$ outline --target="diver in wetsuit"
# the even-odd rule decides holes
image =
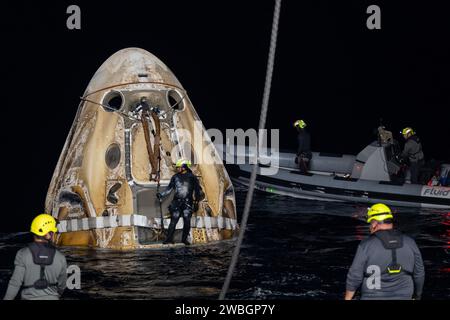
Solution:
[[[170,194],[174,189],[175,191],[174,199],[168,208],[171,214],[171,219],[166,240],[162,243],[172,243],[176,225],[180,217],[183,217],[183,226],[182,241],[185,245],[189,245],[187,238],[189,234],[191,221],[192,213],[198,210],[198,202],[202,200],[204,194],[201,189],[198,179],[192,172],[190,169],[191,164],[190,161],[182,159],[176,162],[177,173],[172,177],[168,186],[165,191],[157,194],[158,199],[162,199]],[[193,195],[195,195],[195,200],[194,202]]]
[[[414,240],[393,228],[393,216],[390,208],[383,204],[375,204],[368,210],[367,221],[370,225],[370,236],[359,244],[356,255],[348,272],[346,286],[345,300],[351,300],[357,290],[361,285],[361,300],[407,300],[421,298],[425,276],[423,261],[419,250]]]
[[[306,123],[302,120],[298,120],[294,123],[294,127],[297,128],[298,134],[297,138],[298,142],[298,146],[297,155],[295,161],[299,166],[300,172],[305,173],[309,170],[309,163],[312,157],[311,148],[310,149],[311,141],[310,134],[306,131],[305,126],[306,128]]]
[[[409,167],[411,178],[411,184],[419,184],[419,176],[421,167],[424,165],[424,154],[422,150],[422,146],[420,140],[415,133],[412,128],[408,127],[403,129],[401,133],[406,141],[404,147],[403,151],[400,156],[403,160],[407,160],[409,163]]]
[[[13,300],[21,289],[21,298],[24,300],[58,300],[66,287],[67,273],[67,264],[65,256],[53,246],[52,242],[57,231],[56,222],[52,216],[47,214],[41,214],[34,219],[31,225],[31,231],[34,235],[34,241],[26,247],[18,251],[15,258],[15,268],[8,285],[4,300]]]

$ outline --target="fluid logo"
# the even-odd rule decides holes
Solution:
[[[422,196],[434,197],[445,198],[449,198],[450,200],[450,188],[444,187],[423,187],[422,190]]]

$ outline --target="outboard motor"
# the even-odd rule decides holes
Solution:
[[[356,157],[356,159],[351,176],[352,178],[387,182],[392,181],[392,176],[397,175],[400,170],[400,166],[396,160],[397,151],[396,142],[393,138],[391,132],[386,130],[381,125],[378,129],[378,141],[375,141],[362,150]]]

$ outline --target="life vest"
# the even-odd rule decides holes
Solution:
[[[403,235],[399,231],[393,230],[386,232],[377,232],[373,235],[382,242],[384,248],[391,251],[392,258],[391,262],[386,269],[382,271],[382,274],[386,274],[393,275],[401,273],[405,273],[409,275],[414,274],[410,271],[406,270],[398,263],[397,258],[397,250],[403,247]]]
[[[29,243],[28,248],[31,252],[33,259],[33,263],[40,266],[40,279],[36,280],[34,284],[30,285],[26,285],[22,286],[22,289],[33,288],[41,290],[45,289],[49,287],[56,287],[59,283],[49,283],[45,276],[45,267],[52,264],[54,260],[54,257],[56,253],[56,248],[50,244],[38,244],[34,242],[30,244]]]

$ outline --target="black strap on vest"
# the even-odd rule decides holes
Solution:
[[[382,273],[383,274],[397,274],[403,271],[402,267],[397,261],[397,249],[391,249],[392,259],[391,263],[388,266]]]
[[[41,243],[35,243],[35,242],[28,245],[28,247],[31,252],[33,259],[33,263],[40,266],[40,279],[36,280],[34,284],[30,285],[26,285],[22,286],[22,290],[23,289],[33,288],[41,290],[50,287],[56,287],[59,283],[49,283],[45,276],[45,267],[52,264],[56,253],[56,249],[53,245],[46,243],[45,244]]]
[[[387,230],[385,231],[379,231],[374,234],[375,237],[379,239],[382,243],[384,248],[391,251],[392,260],[385,270],[382,271],[382,274],[396,275],[402,272],[412,276],[412,272],[403,269],[403,267],[398,263],[397,258],[397,249],[403,248],[403,235],[399,231],[393,230]]]

